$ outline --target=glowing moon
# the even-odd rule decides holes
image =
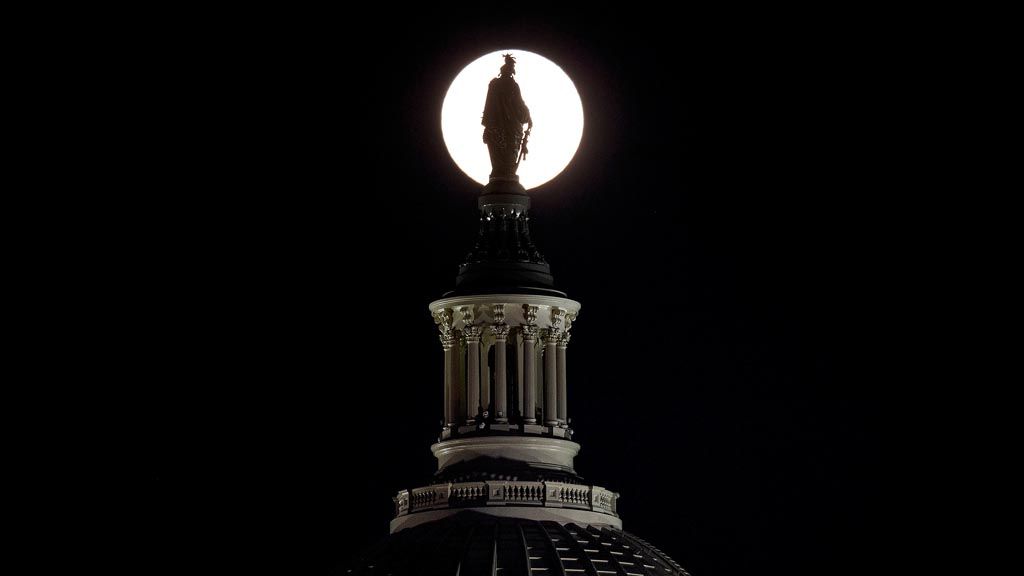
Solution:
[[[441,115],[442,134],[450,155],[462,171],[479,183],[486,185],[491,169],[487,146],[483,143],[481,119],[489,82],[497,76],[504,61],[502,54],[511,53],[516,59],[516,81],[520,86],[523,99],[530,110],[534,125],[528,143],[529,155],[520,163],[517,173],[523,186],[528,189],[544,184],[562,172],[574,156],[581,140],[583,129],[583,112],[580,97],[572,81],[559,66],[542,56],[523,50],[505,49],[482,56],[465,67],[453,81],[444,99]]]

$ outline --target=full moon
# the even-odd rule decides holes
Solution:
[[[446,147],[458,167],[472,179],[481,184],[487,184],[491,168],[487,147],[482,140],[483,128],[481,122],[489,81],[497,76],[504,61],[502,54],[511,53],[516,59],[516,73],[514,78],[520,87],[523,99],[530,111],[534,125],[527,145],[529,152],[518,168],[519,181],[527,190],[542,185],[561,173],[574,156],[582,137],[583,127],[583,111],[580,97],[572,81],[560,67],[543,56],[523,50],[507,49],[484,55],[467,65],[453,81],[444,99],[441,114],[441,128]]]

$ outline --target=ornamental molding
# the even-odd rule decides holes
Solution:
[[[459,308],[460,318],[462,321],[464,326],[470,326],[474,324],[474,306],[470,305],[465,305],[460,307]]]
[[[505,303],[492,304],[492,316],[494,324],[505,324]]]
[[[442,335],[450,334],[453,326],[452,315],[451,309],[441,308],[443,309],[432,310],[432,314],[437,325]]]
[[[599,486],[571,484],[549,481],[511,481],[499,480],[474,482],[440,484],[400,491],[394,499],[396,518],[414,513],[454,508],[504,506],[566,508],[593,512],[617,518],[617,502],[619,494]]]
[[[552,296],[515,294],[491,294],[489,295],[468,295],[441,299],[430,303],[429,308],[432,313],[439,309],[460,307],[466,305],[483,304],[492,306],[496,303],[518,305],[527,304],[542,307],[556,307],[566,310],[568,315],[577,315],[581,307],[580,303],[571,299]],[[508,313],[507,306],[503,312]]]
[[[578,312],[579,303],[567,299],[548,296],[516,295],[478,295],[440,300],[431,304],[430,309],[443,333],[448,327],[453,331],[463,330],[466,326],[481,326],[506,325],[513,329],[525,325],[532,325],[544,329],[553,329],[566,330],[570,328],[572,320]]]
[[[503,452],[516,449],[535,451],[539,454],[557,455],[558,460],[568,459],[569,463],[578,453],[581,447],[578,443],[566,440],[529,436],[492,436],[449,440],[431,445],[431,451],[439,460],[440,467],[444,468],[449,461],[450,457],[462,454],[470,454],[474,457],[481,454],[485,454],[497,457]],[[533,460],[551,463],[555,462],[546,456],[534,456]],[[440,465],[440,461],[444,461],[445,465]]]
[[[550,312],[551,316],[551,329],[556,332],[560,332],[565,327],[565,323],[567,312],[563,308],[552,307]]]
[[[453,345],[455,338],[453,331],[452,313],[450,309],[439,309],[433,312],[433,316],[440,332],[439,337],[441,343],[445,350],[449,350]]]

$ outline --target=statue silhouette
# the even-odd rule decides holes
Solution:
[[[510,54],[504,55],[505,63],[500,70],[500,75],[489,83],[481,124],[484,126],[483,141],[488,147],[492,169],[489,180],[504,180],[519,181],[516,173],[520,158],[525,158],[527,141],[533,125],[529,110],[522,98],[520,88],[513,78],[515,74],[515,58]],[[523,124],[529,125],[524,136]]]

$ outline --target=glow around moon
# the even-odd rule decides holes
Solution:
[[[462,171],[478,183],[487,184],[491,168],[486,145],[482,141],[483,127],[480,123],[489,81],[497,76],[504,61],[502,54],[511,53],[516,59],[516,81],[520,86],[523,99],[530,110],[534,125],[528,144],[529,153],[519,166],[520,183],[527,189],[534,188],[552,179],[564,170],[577,150],[583,133],[583,113],[581,100],[573,83],[561,68],[543,56],[523,50],[505,49],[482,56],[465,67],[456,77],[445,96],[441,113],[441,124],[444,141],[452,158]]]

